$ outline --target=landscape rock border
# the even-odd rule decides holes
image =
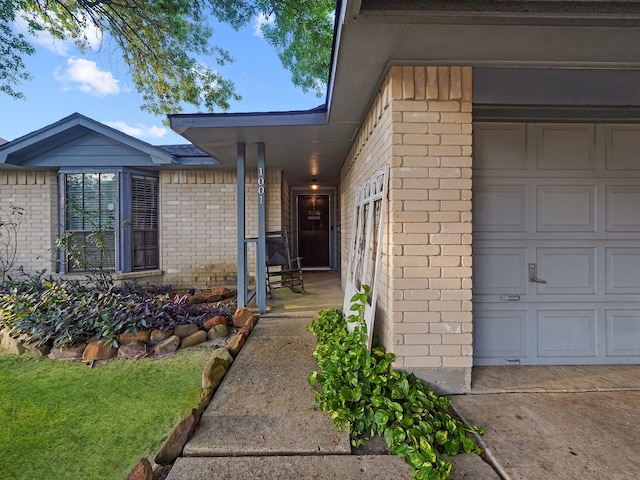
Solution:
[[[173,428],[157,452],[153,464],[146,458],[141,458],[133,468],[125,480],[153,480],[157,478],[164,478],[171,466],[182,453],[184,447],[193,434],[203,414],[232,364],[257,322],[257,318],[246,308],[237,309],[231,324],[235,325],[240,322],[239,318],[243,317],[244,321],[242,328],[234,335],[230,339],[226,346],[215,349],[208,358],[203,368],[200,400],[199,405],[195,408]],[[209,326],[211,331],[216,324],[212,321]]]
[[[140,330],[135,333],[131,332],[120,335],[118,339],[119,347],[112,347],[95,338],[69,347],[43,348],[25,342],[23,338],[10,336],[8,330],[0,328],[0,348],[10,353],[19,355],[31,351],[37,351],[42,355],[57,360],[70,360],[87,362],[104,361],[114,359],[140,358],[154,356],[161,358],[173,354],[179,350],[202,344],[209,340],[229,338],[224,342],[235,355],[241,348],[257,320],[248,308],[238,308],[229,322],[225,317],[215,316],[207,320],[201,329],[197,324],[185,324],[176,326],[174,330]]]

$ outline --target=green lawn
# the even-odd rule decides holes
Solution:
[[[78,479],[122,480],[140,457],[147,456],[153,463],[153,456],[163,440],[176,423],[199,402],[202,368],[209,351],[205,348],[190,348],[170,358],[159,360],[150,359],[114,361],[91,368],[82,363],[50,360],[33,356],[10,356],[0,352],[0,480]]]

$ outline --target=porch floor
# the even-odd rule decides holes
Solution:
[[[341,286],[340,271],[331,270],[320,272],[303,272],[305,290],[304,294],[296,293],[287,288],[273,289],[271,298],[267,298],[268,313],[260,316],[265,317],[307,317],[314,318],[320,310],[331,308],[342,308],[344,293]]]

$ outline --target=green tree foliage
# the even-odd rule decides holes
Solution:
[[[224,65],[233,59],[228,51],[210,42],[213,32],[210,26],[211,16],[236,28],[248,25],[258,16],[273,19],[261,27],[266,40],[276,48],[284,66],[291,70],[293,83],[307,90],[321,92],[327,81],[333,26],[334,0],[182,0],[0,0],[0,91],[15,98],[24,98],[18,87],[30,77],[22,58],[32,55],[36,52],[28,38],[12,29],[11,25],[19,18],[26,20],[30,34],[45,32],[60,40],[72,40],[81,51],[90,48],[87,29],[96,28],[103,36],[103,49],[110,45],[122,56],[135,87],[143,96],[143,109],[158,115],[182,111],[182,105],[189,104],[206,111],[229,108],[229,101],[240,99],[231,80],[225,78],[208,64]]]
[[[0,0],[0,92],[15,98],[23,99],[24,95],[15,88],[24,81],[31,79],[22,59],[23,55],[33,55],[35,51],[34,47],[28,42],[22,34],[16,34],[12,31],[10,23],[15,20],[16,14],[20,4],[11,0]]]
[[[246,25],[260,13],[270,20],[262,25],[261,30],[266,40],[275,47],[284,66],[291,71],[293,84],[300,86],[304,91],[315,91],[318,95],[322,94],[327,83],[329,71],[334,25],[335,0],[211,0],[214,14],[220,21],[227,23],[236,29]]]

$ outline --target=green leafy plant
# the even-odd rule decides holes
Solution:
[[[386,352],[382,346],[375,346],[370,353],[366,346],[367,333],[363,315],[369,287],[365,286],[362,293],[355,294],[351,300],[353,313],[345,319],[340,310],[332,309],[321,311],[308,328],[317,336],[317,346],[313,356],[319,368],[310,374],[308,383],[321,385],[315,399],[322,410],[329,412],[336,427],[350,432],[354,447],[363,444],[366,438],[379,435],[384,438],[392,453],[405,459],[414,469],[414,478],[420,480],[444,480],[450,477],[452,465],[442,455],[453,456],[461,452],[480,454],[480,449],[467,433],[483,434],[482,427],[471,427],[451,416],[449,397],[437,395],[431,386],[427,386],[415,376],[390,367],[396,356]]]
[[[180,324],[194,323],[201,326],[206,319],[217,315],[228,316],[227,312],[212,305],[204,304],[193,305],[188,303],[185,296],[147,291],[134,284],[108,285],[101,283],[71,281],[44,277],[45,271],[41,271],[19,280],[10,280],[0,294],[0,326],[5,326],[13,337],[23,336],[25,342],[56,347],[62,347],[83,342],[91,337],[117,348],[119,334],[146,329],[169,330]]]

